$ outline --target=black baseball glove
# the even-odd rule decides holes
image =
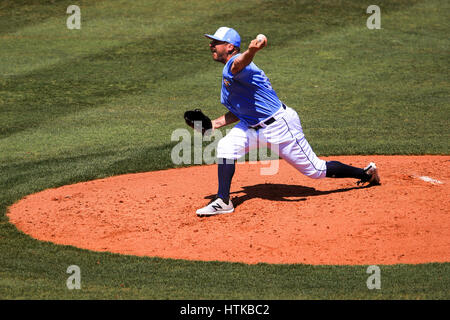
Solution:
[[[199,109],[194,109],[196,110],[191,110],[187,111],[184,113],[184,117],[186,124],[195,129],[201,132],[203,136],[207,130],[212,129],[212,122],[209,117],[208,117]],[[197,125],[194,124],[194,122],[197,122]],[[201,128],[200,126],[201,123]]]

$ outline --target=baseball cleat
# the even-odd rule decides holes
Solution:
[[[203,208],[197,210],[196,212],[199,217],[204,217],[222,214],[228,213],[232,213],[234,211],[234,207],[230,199],[228,204],[226,204],[221,198],[217,198],[211,202],[206,206]]]
[[[359,181],[358,184],[363,184],[367,182],[369,186],[372,185],[379,185],[381,184],[380,179],[378,172],[378,170],[375,164],[376,163],[370,162],[368,166],[364,168],[364,170],[369,176],[369,180],[365,181]]]

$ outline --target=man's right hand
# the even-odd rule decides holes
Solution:
[[[256,39],[255,39],[251,41],[249,45],[248,50],[251,51],[255,52],[255,53],[260,50],[267,45],[267,41],[259,41]]]
[[[267,42],[268,41],[259,41],[255,39],[250,42],[248,49],[234,60],[231,69],[232,74],[236,74],[238,73],[251,63],[257,51],[261,50],[262,48],[266,46]]]

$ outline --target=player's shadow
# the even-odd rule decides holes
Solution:
[[[308,197],[325,195],[350,191],[356,189],[362,189],[370,186],[358,186],[325,191],[316,190],[315,188],[298,185],[274,184],[267,183],[269,184],[260,184],[242,187],[242,190],[230,193],[234,207],[236,207],[248,200],[258,198],[273,201],[284,201],[293,202],[306,201]],[[215,195],[210,195],[204,198],[207,199],[214,199]],[[245,194],[233,198],[233,194],[240,194],[243,193]]]

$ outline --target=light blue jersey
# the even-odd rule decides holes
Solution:
[[[231,72],[231,67],[235,58],[241,54],[237,54],[230,59],[226,64],[223,70],[223,74],[221,94],[221,103],[225,105],[229,110],[248,126],[256,125],[263,120],[268,118],[278,111],[282,105],[276,93],[273,89],[269,80],[263,71],[252,62],[237,74],[233,75]]]

